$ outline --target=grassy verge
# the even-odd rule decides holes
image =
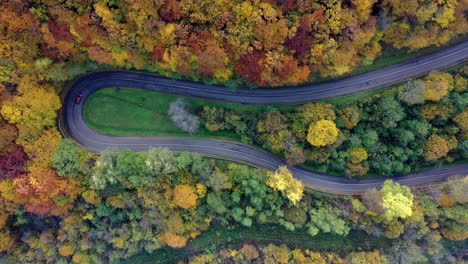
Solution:
[[[237,225],[233,226],[223,226],[217,225],[204,232],[198,237],[190,241],[188,245],[182,249],[173,249],[168,247],[164,247],[152,253],[142,253],[134,256],[122,262],[122,264],[165,263],[174,263],[179,259],[202,252],[211,252],[223,247],[233,247],[242,242],[247,241],[251,243],[269,243],[271,242],[285,244],[297,248],[308,249],[316,251],[339,252],[347,252],[353,250],[372,250],[372,249],[389,247],[392,241],[384,237],[377,237],[369,235],[363,232],[352,231],[348,236],[343,236],[321,233],[319,235],[312,237],[302,230],[290,231],[285,230],[283,227],[275,225],[255,225],[249,228]]]

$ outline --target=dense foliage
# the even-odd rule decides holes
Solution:
[[[258,111],[245,112],[226,109],[222,107],[206,106],[198,110],[205,127],[213,133],[232,131],[239,135],[244,143],[253,143],[284,157],[290,165],[304,164],[322,172],[344,174],[348,176],[361,176],[369,172],[381,175],[391,175],[407,173],[423,166],[439,166],[444,163],[466,159],[467,131],[467,106],[468,102],[467,83],[467,66],[453,74],[434,71],[423,79],[410,80],[399,86],[374,95],[335,105],[327,103],[311,103],[299,106],[292,110],[281,111],[274,107],[269,107],[266,112]]]
[[[277,86],[313,80],[313,76],[334,77],[350,72],[359,65],[368,65],[380,54],[383,45],[414,50],[432,45],[441,45],[466,31],[466,5],[464,1],[370,0],[343,1],[267,0],[244,1],[207,0],[5,0],[0,2],[0,256],[0,263],[114,263],[144,250],[151,252],[165,245],[181,247],[212,225],[237,222],[243,225],[277,223],[289,230],[300,229],[312,235],[323,232],[345,235],[353,228],[392,238],[403,237],[386,255],[397,263],[406,263],[428,257],[441,263],[455,256],[441,247],[440,238],[466,240],[466,178],[453,180],[445,185],[410,195],[410,189],[387,182],[382,190],[372,190],[361,199],[328,198],[303,193],[302,185],[292,178],[284,168],[272,173],[235,164],[219,164],[188,153],[176,155],[165,149],[152,149],[141,153],[111,149],[98,156],[75,147],[73,143],[61,138],[56,126],[57,111],[61,106],[59,95],[65,81],[99,68],[112,68],[144,70],[171,77],[223,83],[229,86],[243,85]],[[223,109],[212,109],[216,122],[203,121],[210,130],[233,129],[247,141],[261,142],[276,152],[287,150],[286,156],[291,163],[301,163],[307,160],[327,164],[337,170],[347,169],[349,175],[361,175],[369,166],[387,173],[407,171],[422,155],[428,161],[453,160],[467,151],[466,77],[432,74],[423,82],[408,83],[397,99],[393,97],[372,98],[340,110],[327,105],[308,104],[295,113],[271,111],[260,117],[220,114]],[[179,115],[185,107],[175,107],[173,118],[187,124],[187,115]],[[311,126],[310,140],[320,147],[303,149]],[[186,130],[191,131],[199,119],[192,117]],[[400,146],[387,146],[396,134]],[[328,131],[325,138],[316,131]],[[363,136],[345,140],[351,134]],[[380,130],[373,129],[374,123],[382,126]],[[384,154],[376,155],[378,147]]]
[[[185,153],[175,154],[166,149],[152,148],[145,152],[134,152],[127,150],[109,149],[97,156],[82,151],[67,140],[61,140],[50,163],[53,168],[14,176],[0,182],[1,225],[0,262],[6,263],[117,263],[120,259],[127,258],[142,251],[152,252],[165,245],[176,248],[183,248],[189,239],[194,238],[214,224],[228,225],[236,222],[249,228],[253,224],[279,224],[287,230],[302,230],[312,236],[322,233],[347,235],[351,229],[362,230],[374,235],[406,239],[395,243],[411,243],[408,247],[419,259],[427,257],[421,253],[428,252],[431,257],[444,259],[453,255],[439,244],[442,237],[453,240],[462,240],[468,238],[466,227],[467,198],[464,192],[468,184],[468,177],[456,177],[440,187],[433,187],[413,193],[409,188],[390,181],[386,182],[381,190],[371,189],[361,198],[325,196],[317,193],[304,193],[302,184],[292,176],[285,166],[273,173],[236,164],[205,159],[195,154]],[[384,253],[389,258],[402,252]],[[402,261],[395,263],[411,263]]]
[[[236,249],[224,249],[211,253],[199,254],[191,257],[186,263],[190,264],[219,263],[253,263],[260,264],[277,263],[281,264],[294,263],[336,264],[346,263],[353,264],[375,264],[388,263],[388,259],[384,256],[382,256],[380,251],[376,250],[372,251],[359,251],[353,252],[347,255],[342,255],[334,253],[323,253],[310,250],[292,249],[285,245],[277,245],[273,244],[263,245],[252,245],[247,243]]]
[[[77,75],[87,67],[96,67],[89,60],[116,67],[151,71],[173,77],[187,76],[195,80],[222,82],[231,85],[238,83],[266,86],[276,86],[307,81],[311,73],[323,76],[337,76],[351,72],[357,65],[369,65],[381,53],[383,45],[414,50],[433,45],[446,44],[452,37],[466,33],[466,3],[461,0],[432,1],[404,0],[357,0],[353,1],[331,0],[261,0],[237,1],[217,0],[212,1],[194,0],[100,0],[79,1],[67,0],[8,0],[1,3],[0,26],[0,81],[17,83],[22,74],[32,73],[41,75],[41,80],[62,81]]]

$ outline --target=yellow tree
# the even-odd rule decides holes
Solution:
[[[59,98],[55,93],[47,91],[41,88],[37,88],[19,96],[14,97],[13,101],[8,101],[4,103],[1,112],[5,119],[12,123],[24,125],[33,129],[41,130],[44,127],[48,127],[53,126],[55,122],[56,112],[60,107],[60,102]]]
[[[340,48],[335,50],[331,59],[333,66],[329,70],[328,75],[333,76],[338,76],[346,73],[351,71],[355,65],[359,62],[359,57],[356,48],[349,43],[343,43]]]
[[[465,132],[468,131],[468,107],[464,107],[466,108],[461,112],[457,114],[452,118],[455,123],[457,123],[458,127],[463,131]]]
[[[368,158],[368,154],[365,147],[354,147],[349,150],[349,157],[351,162],[354,163],[360,163],[360,162],[365,160]]]
[[[60,247],[58,251],[61,256],[69,256],[73,255],[74,251],[73,249],[73,245],[70,244],[66,244],[61,247]]]
[[[381,256],[380,251],[376,250],[372,251],[367,251],[353,252],[347,255],[345,261],[345,263],[354,264],[369,264],[386,263],[385,258],[386,257]]]
[[[375,0],[356,0],[351,3],[355,6],[356,10],[356,14],[358,15],[358,22],[361,23],[366,22],[372,10],[372,6],[378,1]]]
[[[346,176],[350,177],[357,176],[361,176],[367,173],[369,169],[369,167],[368,165],[364,165],[360,163],[356,163],[348,162],[347,165],[347,167],[345,171]]]
[[[450,149],[449,147],[449,143],[444,137],[434,134],[427,140],[426,144],[426,148],[425,157],[426,161],[431,161],[436,160],[445,156],[446,156]]]
[[[168,231],[163,234],[157,236],[158,239],[161,243],[166,244],[173,248],[182,248],[186,245],[187,239],[184,237],[176,234],[176,233]]]
[[[413,13],[413,14],[417,11],[418,5],[418,0],[384,0],[383,2],[383,6],[386,6],[391,7],[393,15],[399,15],[397,16],[403,15],[407,13]]]
[[[333,121],[327,120],[321,120],[317,122],[312,124],[311,124],[309,128],[309,132],[307,137],[307,141],[314,146],[319,147],[329,145],[334,143],[337,139],[339,133],[338,129]]]
[[[229,61],[229,58],[225,51],[214,41],[209,41],[205,50],[201,52],[197,60],[198,66],[197,72],[204,76],[209,76],[213,75],[220,81],[227,81],[232,75],[232,71],[226,67]]]
[[[443,235],[447,238],[451,240],[460,241],[464,240],[468,238],[468,233],[466,230],[466,229],[461,228],[457,230],[455,229],[453,229],[445,228],[441,230]]]
[[[343,12],[342,11],[341,3],[343,2],[334,0],[332,1],[328,1],[327,3],[327,7],[325,15],[326,15],[327,23],[329,30],[330,31],[335,34],[339,33],[343,24],[342,17]]]
[[[111,64],[113,61],[111,54],[108,53],[108,52],[101,48],[96,46],[95,46],[88,48],[88,54],[89,58],[99,63],[107,64]]]
[[[59,97],[58,97],[54,88],[49,85],[39,85],[35,76],[25,75],[20,81],[18,86],[19,96],[15,96],[12,100],[4,102],[0,112],[6,120],[17,125],[20,133],[20,138],[29,141],[35,140],[42,134],[44,129],[55,125],[56,112],[61,106]]]
[[[436,71],[432,71],[425,79],[426,85],[425,99],[430,100],[437,101],[441,99],[443,97],[447,95],[451,87],[452,77],[449,73],[441,73]]]
[[[193,186],[187,185],[177,185],[174,189],[174,203],[178,206],[182,208],[187,209],[194,207],[198,206],[197,205],[198,196],[196,194],[195,189]]]
[[[168,49],[166,49],[163,55],[163,61],[166,63],[160,66],[163,67],[161,68],[175,72],[178,72],[185,75],[189,75],[193,73],[193,69],[192,64],[197,61],[197,55],[192,53],[189,47],[178,45],[180,46],[172,46]]]
[[[182,0],[181,3],[182,14],[192,23],[196,23],[203,24],[207,22],[211,22],[215,20],[226,10],[229,5],[231,1],[221,0],[205,1],[207,0]]]
[[[9,233],[2,230],[0,230],[0,252],[2,252],[12,250],[15,244],[15,239]]]
[[[303,195],[303,186],[302,182],[294,178],[292,174],[286,166],[281,166],[274,172],[269,171],[267,174],[268,178],[266,184],[272,188],[283,193],[293,204],[295,204],[302,199]]]
[[[16,146],[14,142],[17,137],[18,132],[16,127],[13,125],[7,123],[6,121],[2,120],[1,115],[0,117],[0,156],[2,156],[12,151]]]
[[[455,8],[457,5],[463,5],[467,3],[465,2],[456,3],[459,1],[455,0],[448,0],[444,1],[436,1],[440,3],[446,3],[444,4],[438,8],[437,12],[435,12],[435,16],[432,20],[436,22],[442,27],[446,27],[452,22],[456,19],[455,14]]]
[[[49,168],[49,165],[53,154],[60,140],[61,136],[56,128],[50,128],[43,133],[40,137],[33,141],[25,141],[21,139],[17,142],[24,146],[24,150],[25,152],[31,160],[29,161],[28,166],[28,170],[32,172],[32,171],[41,170]]]

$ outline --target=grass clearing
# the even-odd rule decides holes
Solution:
[[[240,137],[233,132],[225,131],[218,133],[214,135],[202,126],[196,134],[191,135],[177,128],[170,119],[167,114],[170,103],[176,100],[178,96],[156,92],[142,90],[130,88],[119,89],[113,88],[107,88],[98,91],[89,96],[84,105],[84,119],[91,128],[101,133],[110,135],[123,136],[174,136],[183,137],[183,136],[225,139],[235,140],[239,141]],[[225,104],[192,98],[185,98],[193,113],[197,107],[211,104],[220,106]]]
[[[181,130],[175,126],[167,115],[170,103],[181,97],[187,102],[192,113],[204,106],[211,106],[222,107],[233,110],[243,112],[267,112],[269,108],[274,107],[282,111],[292,111],[297,105],[258,105],[213,101],[190,97],[186,97],[158,92],[131,88],[105,88],[91,94],[85,102],[84,109],[84,119],[89,126],[100,133],[119,136],[133,136],[137,135],[152,136],[183,136],[227,139],[240,141],[240,137],[232,131],[219,131],[215,133],[209,131],[202,126],[196,133],[191,135]],[[328,99],[321,101],[335,105],[342,105],[356,100],[360,98],[374,95],[382,91],[382,89],[371,90],[356,94]]]
[[[84,118],[90,124],[96,125],[99,130],[103,129],[115,130],[130,133],[142,133],[150,131],[164,131],[169,133],[173,132],[177,132],[177,129],[167,117],[168,102],[156,96],[146,96],[146,93],[131,89],[123,89],[119,91],[115,89],[103,89],[91,95],[86,101],[84,109]]]
[[[204,232],[196,238],[191,240],[185,248],[181,249],[173,249],[166,246],[152,253],[142,253],[134,256],[122,262],[124,264],[174,263],[180,258],[186,258],[191,255],[203,252],[212,252],[220,248],[227,247],[234,247],[244,241],[255,244],[266,244],[271,242],[285,244],[296,248],[309,249],[315,251],[338,252],[348,252],[352,250],[369,250],[388,247],[392,244],[392,240],[382,237],[377,237],[369,235],[365,232],[351,231],[348,236],[342,236],[324,233],[312,237],[302,230],[288,231],[282,227],[277,225],[255,225],[249,228],[238,225],[226,226],[217,225]]]
[[[198,131],[192,135],[176,127],[167,115],[170,103],[174,101],[179,97],[183,97],[189,106],[190,110],[193,114],[198,109],[204,106],[213,106],[222,107],[236,111],[251,112],[258,112],[267,111],[269,106],[263,105],[254,105],[205,100],[197,98],[174,95],[164,93],[131,88],[104,88],[90,95],[85,102],[83,115],[86,123],[93,129],[103,134],[119,136],[164,136],[206,138],[223,139],[238,141],[242,140],[234,131],[219,131],[215,133],[208,131],[202,124]],[[277,108],[281,110],[290,110],[294,109],[295,105],[278,105]]]

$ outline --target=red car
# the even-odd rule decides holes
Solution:
[[[81,92],[80,94],[78,94],[75,98],[75,103],[78,104],[79,104],[83,95]]]

